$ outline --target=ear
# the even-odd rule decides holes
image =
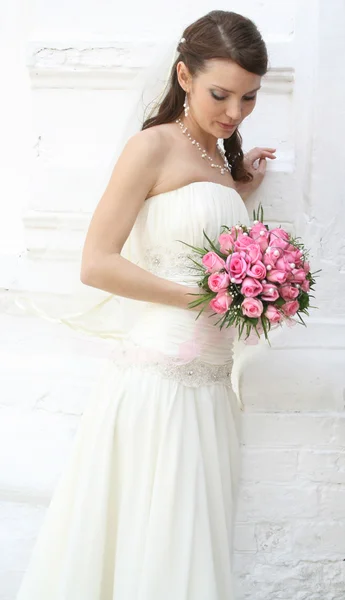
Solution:
[[[179,61],[179,62],[176,67],[178,81],[183,90],[187,93],[190,91],[191,76],[190,75],[188,68],[183,61]]]

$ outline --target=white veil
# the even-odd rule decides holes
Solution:
[[[62,323],[76,331],[83,332],[96,337],[121,339],[125,337],[129,327],[140,314],[148,303],[130,299],[86,286],[80,283],[79,270],[76,274],[75,288],[67,295],[45,294],[40,294],[38,299],[28,292],[17,293],[14,300],[16,308],[30,315],[35,315],[53,322]],[[180,38],[168,41],[160,42],[153,47],[150,63],[136,74],[128,87],[133,90],[134,100],[134,106],[125,122],[123,129],[115,143],[115,150],[111,168],[112,169],[129,138],[141,129],[145,119],[156,114],[159,105],[164,96],[168,86],[171,70],[179,54],[177,50]],[[121,255],[132,262],[140,266],[141,257],[140,248],[140,241],[138,237],[135,224],[123,247]]]

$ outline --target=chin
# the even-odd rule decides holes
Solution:
[[[237,130],[237,126],[234,131],[231,132],[227,132],[225,131],[223,129],[220,137],[224,139],[229,139],[235,135]]]
[[[237,126],[234,131],[230,133],[226,134],[223,135],[224,139],[226,139],[230,138],[235,135],[237,131]]]

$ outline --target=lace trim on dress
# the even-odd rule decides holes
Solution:
[[[136,358],[133,351],[122,351],[121,356],[117,353],[112,358],[112,363],[118,367],[124,367],[137,368],[150,371],[157,373],[166,378],[171,379],[190,387],[196,387],[218,383],[225,384],[231,386],[231,376],[233,364],[233,359],[229,360],[222,364],[214,364],[206,362],[197,357],[187,362],[181,362],[180,358],[162,356],[158,352],[155,360],[153,353],[150,357],[150,351],[147,352],[147,357],[146,359],[144,349],[135,349],[138,353]]]
[[[169,277],[200,276],[200,273],[197,269],[196,265],[194,265],[190,257],[192,252],[183,251],[177,253],[176,249],[165,247],[160,248],[158,246],[151,248],[147,248],[144,254],[145,267],[154,274],[158,276],[169,278]]]

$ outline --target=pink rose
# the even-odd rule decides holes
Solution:
[[[302,266],[306,274],[310,272],[310,265],[308,261],[304,261],[304,264],[303,262]]]
[[[262,314],[263,310],[263,305],[262,303],[259,299],[255,298],[249,297],[244,299],[241,305],[243,315],[253,318],[259,317]]]
[[[219,314],[223,314],[227,312],[233,302],[233,298],[230,293],[222,289],[217,295],[217,296],[210,301],[209,305],[215,312]]]
[[[265,234],[266,237],[266,234],[268,238],[269,234],[269,233],[267,229],[264,224],[260,221],[255,224],[252,225],[250,229],[250,234],[249,234],[253,239],[257,239],[258,237],[262,235],[261,232],[262,230]]]
[[[281,286],[279,291],[282,298],[287,301],[291,300],[295,300],[299,294],[299,292],[298,288],[294,287],[295,286],[288,284],[286,284]]]
[[[243,233],[243,230],[241,226],[237,225],[238,226],[232,226],[230,230],[230,233],[234,239],[235,241],[239,235]]]
[[[252,244],[253,242],[251,238],[246,234],[244,233],[239,235],[236,241],[235,240],[234,249],[237,251],[246,250],[248,246]]]
[[[272,305],[268,305],[264,314],[268,319],[271,323],[277,323],[281,321],[282,320],[282,316],[280,312],[276,307]]]
[[[241,283],[246,275],[249,264],[249,259],[246,255],[244,251],[239,252],[235,252],[226,259],[226,268],[230,276],[231,282],[236,283]]]
[[[263,224],[263,223],[259,222],[251,227],[249,235],[256,243],[258,243],[262,252],[268,247],[269,237],[269,232]]]
[[[220,245],[220,251],[224,254],[228,254],[233,250],[234,244],[234,239],[232,235],[228,233],[223,233],[218,237],[218,241]]]
[[[305,282],[306,274],[304,270],[305,269],[292,269],[292,277],[291,281],[295,283],[299,283],[299,284],[303,283],[304,280]]]
[[[289,242],[289,234],[284,230],[280,228],[276,228],[271,230],[270,229],[270,234],[269,238],[270,246],[274,247],[278,247],[284,249],[288,248]]]
[[[225,272],[221,272],[223,273],[214,273],[209,276],[208,281],[208,285],[210,289],[214,292],[219,292],[220,290],[228,288],[230,282],[229,275]]]
[[[266,266],[269,265],[273,268],[276,264],[277,260],[280,258],[282,251],[281,249],[273,248],[269,246],[268,246],[264,254],[263,255],[263,262]]]
[[[280,227],[275,228],[270,230],[270,234],[276,236],[274,237],[282,239],[288,241],[289,241],[289,236],[288,232]]]
[[[301,289],[305,292],[309,292],[310,288],[310,284],[309,280],[306,279],[301,285]]]
[[[263,284],[263,288],[261,296],[261,299],[267,301],[274,301],[278,299],[279,297],[279,293],[278,289],[274,284],[270,283],[269,284],[265,283],[267,284]]]
[[[260,261],[255,262],[257,263],[251,265],[251,266],[247,271],[247,275],[251,277],[253,277],[257,279],[263,279],[266,275],[266,268],[264,264]]]
[[[286,255],[284,255],[276,261],[275,268],[280,270],[282,271],[291,272],[294,267],[295,269],[295,263],[293,262],[289,262],[287,259]],[[294,266],[292,267],[291,268],[291,263]]]
[[[286,316],[290,317],[294,315],[295,315],[299,308],[299,302],[296,300],[292,300],[294,301],[289,301],[282,305],[281,309],[282,309]]]
[[[204,255],[202,259],[202,263],[208,273],[213,273],[220,270],[225,267],[225,261],[214,252],[209,252]]]
[[[244,232],[241,226],[239,225],[234,225],[226,231],[227,236],[228,235],[231,235],[234,241],[236,241],[237,237]]]
[[[251,244],[247,246],[246,251],[247,255],[248,255],[252,263],[254,263],[258,261],[258,260],[262,260],[262,253],[259,244],[255,243],[252,242]]]
[[[284,269],[289,272],[292,271],[300,266],[300,261],[299,252],[294,249],[293,251],[285,251],[283,256],[276,263],[276,268],[283,269]]]
[[[252,297],[256,296],[262,292],[263,287],[261,283],[256,279],[254,279],[250,277],[245,277],[242,284],[241,289],[241,293],[247,297]]]
[[[294,244],[290,243],[286,249],[287,252],[296,253],[298,254],[296,255],[302,256],[302,251],[297,248]]]
[[[300,251],[295,249],[293,250],[285,251],[285,258],[288,263],[295,263],[296,265],[300,263]]]
[[[266,276],[267,280],[274,282],[280,283],[285,283],[287,277],[286,272],[276,269],[271,269],[273,270],[268,270]]]

